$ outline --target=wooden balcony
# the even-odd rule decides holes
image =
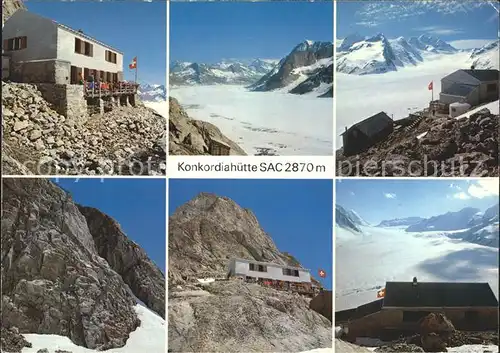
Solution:
[[[102,83],[85,83],[85,97],[88,98],[114,97],[126,95],[132,95],[137,94],[139,84],[127,83],[108,84]]]

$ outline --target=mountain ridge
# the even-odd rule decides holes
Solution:
[[[347,36],[337,44],[337,72],[360,75],[373,74],[378,74],[395,71],[408,66],[416,66],[430,58],[442,55],[452,55],[462,51],[437,37],[426,35],[421,35],[417,37],[411,37],[407,40],[403,37],[389,39],[382,32],[372,36],[361,36],[358,32]],[[467,62],[479,69],[486,69],[493,68],[498,62],[498,40],[483,47],[471,51],[471,56]]]

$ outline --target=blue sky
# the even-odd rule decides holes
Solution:
[[[499,191],[498,180],[490,179],[431,180],[427,179],[398,180],[388,179],[382,180],[368,179],[362,180],[344,179],[336,182],[336,203],[347,209],[352,209],[368,222],[376,224],[383,220],[415,216],[426,217],[432,217],[452,211],[458,211],[465,207],[473,207],[478,208],[482,211],[498,203]]]
[[[337,3],[337,38],[343,38],[349,34],[357,32],[362,35],[372,35],[381,32],[391,39],[401,36],[407,38],[424,34],[436,36],[461,49],[481,46],[498,38],[499,25],[498,14],[499,4],[495,1],[437,0],[439,1],[401,1],[397,2],[381,1],[349,2],[343,1]]]
[[[280,59],[288,54],[296,45],[305,40],[333,41],[333,2],[314,2],[296,1],[250,2],[231,1],[227,2],[170,2],[170,61],[182,61],[214,63],[222,59],[251,59],[255,58],[268,59]]]
[[[165,274],[166,254],[166,223],[165,219],[166,213],[166,181],[161,179],[87,179],[60,178],[52,180],[71,193],[74,201],[79,204],[96,208],[115,219],[121,226],[126,235],[141,246]]]
[[[135,73],[127,67],[136,55],[138,58],[138,82],[165,84],[166,76],[166,5],[164,1],[150,3],[142,1],[109,1],[103,2],[81,1],[74,2],[60,1],[26,1],[28,10],[66,25],[75,29],[81,29],[85,33],[123,52],[124,56],[124,71],[125,79],[133,80]]]
[[[256,216],[261,226],[271,237],[280,251],[287,251],[300,261],[303,266],[311,270],[314,277],[320,279],[317,273],[319,269],[325,270],[328,275],[323,281],[324,286],[331,289],[332,271],[332,191],[333,185],[331,180],[238,180],[226,179],[222,180],[202,179],[170,179],[169,184],[169,215],[173,214],[176,208],[190,200],[201,192],[208,192],[223,196],[229,197],[242,207],[252,210]]]

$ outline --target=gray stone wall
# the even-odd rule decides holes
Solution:
[[[87,109],[87,103],[84,97],[84,87],[79,85],[52,84],[44,83],[39,83],[37,86],[45,100],[53,105],[54,108],[59,114],[64,115],[67,119],[72,120],[78,123],[83,123],[88,118]]]
[[[12,61],[10,74],[11,76],[11,80],[15,82],[28,83],[64,84],[69,84],[70,80],[70,63],[66,61],[56,60],[41,60],[39,61],[13,62]]]

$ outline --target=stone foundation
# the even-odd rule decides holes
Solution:
[[[103,99],[99,98],[88,98],[87,101],[87,110],[89,115],[98,114],[104,114],[105,110],[105,103]]]
[[[15,62],[11,62],[10,73],[10,80],[14,82],[29,83],[64,84],[70,84],[71,63],[67,61],[57,60],[37,60],[35,61]]]
[[[82,124],[88,118],[87,107],[87,103],[84,97],[84,90],[83,86],[77,85],[39,83],[36,85],[42,94],[43,98],[54,106],[54,110],[68,119]]]

